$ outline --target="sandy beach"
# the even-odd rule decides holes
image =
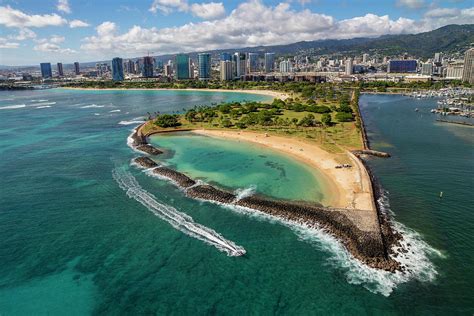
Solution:
[[[221,92],[228,93],[226,92],[239,93],[256,94],[270,96],[274,98],[278,98],[284,100],[289,98],[289,94],[282,92],[275,91],[269,90],[247,90],[239,89],[235,90],[217,89],[203,89],[191,88],[183,89],[169,88],[171,89],[165,88],[149,88],[151,89],[143,88],[106,88],[102,89],[92,88],[83,88],[65,87],[61,87],[61,89],[87,90],[108,90],[112,91],[117,90],[117,91],[122,90],[144,90],[167,91],[165,90],[174,91],[193,91],[216,92]]]
[[[346,155],[351,162],[352,168],[346,168],[336,169],[335,166],[340,164],[337,160],[338,155],[327,152],[314,144],[300,140],[271,135],[265,136],[264,134],[248,131],[201,130],[192,131],[195,133],[212,137],[216,137],[241,141],[247,141],[259,144],[285,153],[309,165],[319,171],[324,177],[324,183],[328,185],[327,192],[331,195],[322,202],[328,206],[349,209],[370,210],[376,212],[370,179],[368,174],[365,168],[359,160],[352,154],[348,152],[341,155]]]

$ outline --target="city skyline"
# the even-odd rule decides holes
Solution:
[[[109,3],[78,2],[71,0],[37,2],[2,1],[0,5],[0,65],[30,65],[51,60],[67,64],[77,61],[86,62],[97,60],[110,60],[114,57],[133,58],[151,53],[155,55],[218,49],[227,49],[250,46],[286,44],[302,40],[313,40],[333,38],[374,37],[386,34],[416,33],[430,30],[449,24],[463,24],[472,22],[474,18],[474,9],[468,1],[446,1],[400,0],[377,3],[370,1],[357,1],[349,5],[343,1],[330,2],[324,1],[295,1],[287,2],[251,0],[238,3],[226,1],[220,2],[195,2],[183,0],[150,0],[131,3],[124,1]]]

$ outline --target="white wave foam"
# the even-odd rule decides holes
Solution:
[[[236,197],[235,201],[238,201],[242,199],[243,198],[254,195],[256,191],[256,185],[252,185],[247,188],[243,189],[239,189],[235,190]]]
[[[12,105],[0,107],[0,110],[13,109],[23,108],[27,106],[24,104],[18,104],[16,105]]]
[[[115,110],[108,111],[111,113],[120,112],[122,111],[119,109]]]
[[[194,222],[192,218],[188,215],[178,211],[170,205],[162,204],[157,201],[155,196],[143,189],[141,187],[132,174],[122,169],[117,168],[112,171],[113,178],[126,193],[128,197],[134,199],[146,207],[157,216],[171,225],[176,229],[190,236],[205,242],[228,254],[230,256],[240,256],[245,254],[245,249],[237,245],[233,242],[224,238],[220,234],[213,230],[200,224]]]
[[[55,102],[42,102],[38,103],[34,103],[29,105],[30,106],[38,106],[53,105],[57,103]]]
[[[35,98],[34,100],[30,100],[30,102],[46,102],[50,100],[44,99],[38,99],[36,100]]]
[[[106,106],[104,105],[100,105],[93,104],[89,105],[81,106],[80,108],[84,109],[89,108],[102,108]]]
[[[143,121],[134,120],[128,121],[124,120],[126,121],[121,121],[117,124],[122,125],[128,125],[137,124],[141,124],[145,121],[141,120]]]
[[[0,101],[12,101],[15,99],[13,98],[2,98],[4,99],[0,99]]]
[[[102,114],[98,113],[94,113],[95,116],[100,116]]]
[[[38,109],[49,108],[52,106],[48,105],[43,105],[45,106],[41,106],[35,107]]]

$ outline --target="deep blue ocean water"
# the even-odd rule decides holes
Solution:
[[[153,177],[131,165],[129,160],[138,155],[127,146],[127,137],[146,112],[173,112],[194,106],[232,100],[264,100],[268,97],[246,94],[174,91],[97,91],[46,90],[38,91],[0,92],[0,315],[171,314],[419,314],[473,314],[473,253],[474,220],[472,211],[473,167],[472,128],[436,123],[429,109],[435,106],[433,100],[414,100],[397,96],[362,96],[361,103],[374,148],[390,151],[394,156],[389,160],[372,160],[371,164],[388,194],[389,206],[401,228],[406,231],[414,254],[406,256],[413,271],[410,275],[392,275],[365,268],[350,258],[337,242],[323,233],[285,224],[258,214],[189,199],[170,183]],[[216,140],[211,150],[224,162],[250,165],[243,179],[234,179],[212,167],[205,155],[193,161],[179,158],[179,151],[164,160],[191,172],[213,171],[203,180],[225,182],[226,187],[257,190],[281,198],[304,193],[291,191],[299,181],[313,181],[318,188],[318,180],[306,178],[305,166],[272,152],[258,153],[243,146],[230,149]],[[243,247],[248,254],[243,257],[229,257],[225,247]],[[192,148],[181,147],[184,151],[203,150],[209,141],[197,139]],[[439,191],[444,191],[443,199],[438,199]],[[272,176],[278,188],[272,188]]]

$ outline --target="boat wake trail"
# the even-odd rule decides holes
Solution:
[[[215,247],[221,251],[225,252],[230,256],[240,256],[246,253],[245,249],[226,239],[214,230],[194,222],[192,218],[186,214],[180,212],[171,206],[160,203],[156,200],[156,197],[142,188],[132,174],[124,169],[117,168],[112,171],[113,178],[126,193],[128,197],[136,200],[146,207],[157,216],[167,222],[178,230],[190,236],[200,240]]]

